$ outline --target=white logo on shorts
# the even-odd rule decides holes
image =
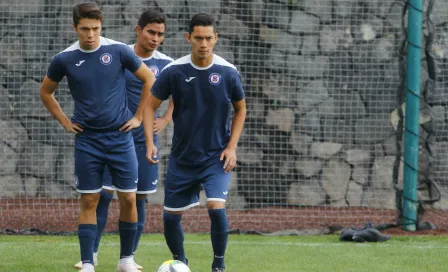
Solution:
[[[74,175],[75,186],[78,187],[79,183],[79,180],[77,175]]]
[[[136,185],[138,182],[138,177],[137,180],[135,180]]]
[[[153,185],[156,185],[158,182],[158,180],[154,180],[156,181],[152,182]]]
[[[223,195],[227,195],[228,193],[228,191],[225,191],[224,190]]]

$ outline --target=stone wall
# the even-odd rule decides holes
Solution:
[[[402,1],[382,0],[309,0],[247,1],[215,0],[211,1],[175,0],[99,1],[105,13],[103,36],[130,43],[135,39],[133,28],[143,7],[159,6],[168,14],[167,38],[161,50],[174,58],[188,54],[189,47],[184,38],[188,19],[197,12],[213,13],[218,22],[219,39],[216,52],[237,66],[244,82],[248,106],[247,124],[238,149],[239,162],[232,181],[230,207],[239,208],[267,205],[302,205],[365,206],[395,209],[395,188],[401,187],[403,166],[399,162],[403,150],[397,109],[403,98],[403,90],[400,86],[400,43],[404,36],[401,26]],[[73,136],[66,133],[49,115],[39,100],[39,87],[51,57],[65,48],[76,39],[71,28],[71,7],[81,0],[33,0],[26,6],[11,0],[0,3],[0,94],[0,149],[0,197],[15,196],[76,197],[73,179]],[[431,52],[437,63],[437,83],[424,94],[428,103],[422,103],[420,163],[421,172],[443,185],[447,183],[448,127],[446,108],[448,97],[445,90],[447,71],[448,0],[437,0],[432,19],[436,23],[435,40]],[[74,109],[65,82],[55,94],[64,111],[69,115]],[[165,170],[172,131],[170,126],[161,136],[161,173]],[[422,88],[429,77],[423,54]],[[393,181],[393,166],[398,165],[397,181]],[[420,197],[428,197],[428,189],[421,189]],[[439,207],[447,207],[446,200],[438,203]],[[152,201],[161,202],[161,192]],[[420,181],[424,186],[426,178],[421,176]]]

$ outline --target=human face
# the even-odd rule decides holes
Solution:
[[[195,26],[191,34],[187,33],[186,37],[188,41],[192,46],[192,54],[194,59],[203,60],[211,58],[213,54],[213,50],[218,38],[218,34],[214,30],[213,26]]]
[[[74,29],[77,34],[80,45],[81,48],[85,50],[92,50],[97,48],[100,44],[100,37],[102,24],[100,20],[97,19],[81,18],[77,26],[73,25]]]
[[[136,26],[137,38],[137,44],[143,49],[147,52],[151,52],[157,49],[159,45],[163,42],[165,33],[165,24],[157,23],[152,23],[146,25],[142,30],[140,26]]]

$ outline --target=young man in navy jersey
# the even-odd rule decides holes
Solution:
[[[82,264],[82,272],[94,272],[93,248],[97,232],[96,209],[102,188],[102,178],[105,166],[110,169],[113,185],[117,189],[120,205],[120,219],[119,223],[120,243],[120,260],[117,266],[117,272],[137,272],[132,255],[137,228],[136,195],[138,176],[138,165],[131,130],[140,126],[143,110],[141,105],[134,115],[129,111],[126,98],[125,71],[129,70],[143,82],[143,92],[146,98],[156,78],[127,45],[108,39],[100,36],[103,16],[100,7],[94,3],[80,3],[73,8],[73,26],[78,37],[78,41],[54,57],[51,62],[40,89],[41,100],[48,110],[68,132],[75,133],[75,175],[76,189],[80,194],[80,216],[78,230]],[[53,95],[58,85],[65,75],[75,106],[71,120],[64,114]]]
[[[166,28],[166,16],[161,12],[154,9],[148,9],[142,13],[135,28],[137,36],[136,44],[128,45],[142,61],[146,64],[156,77],[159,75],[161,70],[168,64],[174,60],[157,50],[158,46],[163,42]],[[138,163],[137,206],[138,221],[137,228],[137,234],[134,242],[133,255],[136,250],[141,236],[143,232],[146,216],[146,209],[145,202],[148,194],[155,193],[158,180],[158,165],[149,163],[146,158],[146,146],[143,127],[141,126],[132,130]],[[113,196],[114,189],[109,171],[106,171],[103,177],[103,189],[100,194],[100,199],[97,208],[97,221],[98,229],[94,249],[94,258],[95,264],[97,263],[99,243],[104,229],[107,222],[108,210],[109,205]],[[147,99],[141,95],[143,82],[138,79],[133,73],[126,71],[126,87],[127,91],[128,107],[134,115],[138,109],[139,102]],[[163,117],[155,119],[154,126],[154,136],[153,134],[154,145],[158,146],[157,134],[159,133],[168,125],[172,118],[173,106],[171,98],[170,103],[167,111]],[[75,268],[81,268],[82,263],[80,262],[74,265]],[[138,269],[143,270],[142,266],[136,264]]]
[[[192,53],[169,64],[165,67],[152,88],[144,114],[144,129],[148,149],[147,158],[151,163],[156,163],[157,148],[153,143],[153,127],[154,113],[160,103],[171,95],[174,103],[173,119],[174,129],[171,154],[167,171],[165,183],[164,216],[164,233],[167,244],[174,258],[187,263],[183,245],[184,238],[181,222],[182,212],[199,204],[199,192],[202,184],[206,194],[208,211],[211,221],[211,238],[214,255],[212,266],[212,272],[225,271],[224,257],[228,235],[228,223],[225,207],[225,202],[228,195],[231,171],[236,166],[236,150],[238,141],[243,129],[246,113],[246,103],[239,73],[234,66],[212,52],[218,38],[214,20],[209,14],[197,14],[191,20],[186,38],[192,46]],[[230,118],[231,106],[233,106],[235,113],[230,129]]]

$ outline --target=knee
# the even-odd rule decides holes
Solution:
[[[217,201],[208,201],[207,203],[207,207],[209,210],[218,209],[224,209],[225,207],[225,202]]]
[[[126,207],[135,206],[136,204],[136,194],[134,193],[120,193],[119,196],[119,200],[121,205]]]
[[[80,201],[81,205],[81,209],[84,211],[95,211],[98,204],[99,198],[100,197],[99,193],[95,193],[93,194],[82,194],[81,197]]]

